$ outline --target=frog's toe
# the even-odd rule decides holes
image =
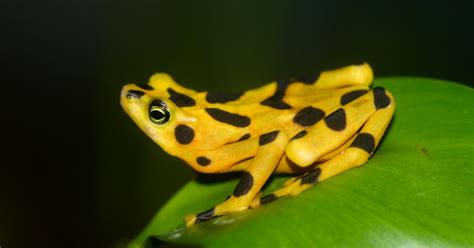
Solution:
[[[278,196],[273,193],[266,195],[262,197],[259,197],[255,198],[253,202],[251,203],[250,207],[254,209],[260,207],[260,206],[274,201],[275,200],[279,198]]]
[[[189,228],[196,226],[198,223],[210,220],[211,219],[217,217],[215,214],[214,208],[212,208],[208,210],[200,213],[199,214],[195,214],[189,215],[185,217],[186,226]]]
[[[261,205],[260,201],[260,197],[255,198],[252,202],[251,201],[250,208],[254,209],[259,207]]]
[[[267,195],[266,195],[261,198],[260,199],[260,204],[267,204],[276,200],[281,197],[275,194],[276,193],[272,193]]]
[[[259,207],[261,205],[260,202],[261,197],[262,193],[263,192],[259,192],[258,194],[250,204],[250,206],[249,207],[253,209]]]
[[[189,215],[185,217],[185,219],[186,227],[190,228],[195,226],[196,224],[196,215],[194,214],[190,215]]]

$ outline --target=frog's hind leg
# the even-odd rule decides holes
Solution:
[[[316,183],[322,181],[352,168],[363,165],[372,154],[380,141],[393,115],[395,104],[391,95],[388,93],[387,95],[389,102],[376,110],[367,120],[360,131],[356,135],[350,146],[338,155],[326,161],[319,164],[302,175],[288,180],[282,188],[270,194],[254,200],[251,207],[256,207],[287,195],[297,195],[310,187]],[[378,95],[382,89],[376,89]]]
[[[375,112],[389,109],[393,114],[394,102],[390,93],[379,87],[377,87],[347,104],[342,106],[328,115],[314,125],[309,127],[301,133],[297,134],[288,144],[286,150],[286,154],[289,159],[296,164],[302,167],[307,167],[311,165],[316,161],[320,161],[323,156],[335,150],[341,146],[357,133],[360,128],[368,121]],[[382,119],[377,121],[385,122]],[[386,121],[390,122],[390,118]]]
[[[314,87],[318,89],[327,88],[335,88],[349,86],[354,86],[358,85],[363,86],[368,86],[372,83],[373,79],[373,72],[369,64],[365,63],[364,64],[347,66],[332,70],[326,71],[321,72],[316,80],[312,79],[301,79],[296,81],[302,81],[307,83],[314,84]]]
[[[256,198],[264,184],[273,172],[283,155],[289,139],[288,135],[281,131],[274,131],[261,135],[258,140],[259,147],[255,156],[244,172],[240,181],[234,190],[232,195],[224,202],[209,210],[196,215],[191,215],[186,218],[186,224],[189,228],[200,222],[208,220],[214,217],[241,211],[248,209],[253,200]]]

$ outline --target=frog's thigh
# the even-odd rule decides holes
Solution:
[[[283,155],[287,143],[289,139],[285,133],[280,131],[274,131],[269,133],[261,135],[259,138],[259,147],[255,156],[252,160],[251,164],[249,164],[240,181],[234,190],[232,195],[224,202],[207,211],[196,215],[192,215],[186,218],[186,225],[190,227],[202,221],[208,220],[216,216],[223,215],[234,212],[242,211],[248,209],[250,204],[259,193],[262,187],[274,170],[279,161]]]
[[[288,180],[284,187],[272,193],[254,201],[251,207],[257,207],[258,205],[267,203],[284,196],[289,195],[297,195],[317,182],[322,181],[352,168],[359,166],[365,163],[373,152],[383,135],[393,115],[395,104],[390,94],[386,94],[390,100],[390,103],[378,109],[368,120],[347,149],[341,154],[319,165],[301,176]]]
[[[301,167],[295,164],[291,161],[284,154],[284,156],[280,161],[277,167],[275,172],[277,173],[294,174],[301,174],[309,170],[308,169],[307,167]],[[349,139],[346,143],[339,147],[335,150],[328,153],[320,157],[316,162],[324,162],[335,157],[340,154],[348,148],[356,137],[356,135],[355,135]],[[245,168],[247,161],[245,161],[232,168],[233,170],[237,170],[243,168]]]

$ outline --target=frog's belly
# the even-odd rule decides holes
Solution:
[[[343,153],[350,145],[353,141],[355,139],[356,135],[353,136],[341,146],[334,150],[320,157],[313,165],[305,167],[301,167],[297,165],[288,159],[285,153],[276,168],[274,173],[283,174],[300,174],[305,172],[316,166],[320,163],[328,160]],[[231,167],[230,171],[241,171],[246,170],[251,163],[254,158],[249,158]]]

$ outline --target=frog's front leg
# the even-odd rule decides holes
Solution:
[[[214,217],[245,210],[249,208],[250,204],[256,197],[259,193],[262,187],[274,170],[284,153],[284,151],[289,139],[285,132],[279,131],[274,131],[261,135],[258,139],[259,147],[256,154],[251,163],[243,173],[242,177],[234,190],[232,195],[224,202],[207,211],[203,212],[199,214],[191,215],[186,218],[186,224],[189,228],[200,222],[208,220]]]

